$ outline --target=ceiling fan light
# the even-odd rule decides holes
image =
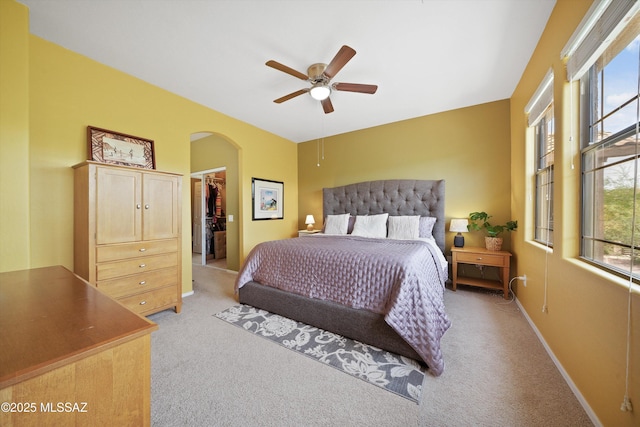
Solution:
[[[318,83],[319,84],[314,84],[312,88],[310,90],[310,95],[315,99],[320,101],[324,100],[330,96],[331,90],[329,86],[324,84]]]

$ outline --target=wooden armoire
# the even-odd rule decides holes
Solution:
[[[74,272],[130,309],[142,315],[147,315],[173,307],[178,314],[181,309],[181,192],[182,176],[178,174],[87,161],[74,166]]]

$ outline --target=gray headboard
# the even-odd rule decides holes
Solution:
[[[415,215],[436,217],[437,221],[434,226],[433,235],[438,245],[444,252],[445,248],[444,236],[445,230],[444,205],[445,201],[445,180],[379,180],[358,183],[337,187],[323,189],[323,216],[348,213],[352,215],[361,215],[387,213],[394,216],[403,215]]]

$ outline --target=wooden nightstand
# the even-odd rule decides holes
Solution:
[[[504,298],[509,300],[509,290],[510,258],[512,253],[505,251],[490,251],[484,248],[476,247],[466,247],[460,248],[452,247],[453,290],[456,291],[457,285],[462,284],[494,289],[502,289],[504,293]],[[458,276],[458,263],[498,267],[501,272],[501,281],[468,277],[464,276]]]
[[[298,237],[299,237],[316,234],[322,232],[322,230],[314,230],[310,231],[306,230],[299,230],[298,233]]]

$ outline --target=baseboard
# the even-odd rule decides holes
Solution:
[[[598,427],[602,427],[603,426],[601,422],[573,381],[544,339],[542,335],[524,308],[516,297],[515,299],[516,303],[548,354],[568,385],[594,425]]]
[[[194,294],[194,291],[193,290],[182,294],[182,298],[184,298],[190,296]]]

